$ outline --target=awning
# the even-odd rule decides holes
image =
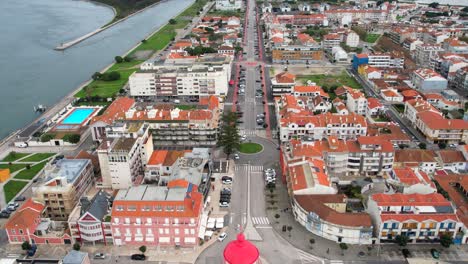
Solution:
[[[205,237],[207,237],[211,238],[214,232],[209,230],[210,231],[206,231],[205,233]]]

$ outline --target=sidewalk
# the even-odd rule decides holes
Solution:
[[[400,250],[404,247],[393,244],[378,245],[352,245],[348,244],[348,249],[343,253],[336,242],[314,235],[295,220],[290,208],[286,213],[281,210],[291,207],[287,193],[286,186],[279,182],[273,194],[277,195],[272,199],[278,201],[272,206],[269,202],[267,205],[267,215],[273,227],[274,231],[295,247],[313,255],[328,259],[335,260],[354,261],[358,260],[367,261],[371,260],[376,261],[381,260],[385,260],[389,261],[394,260],[404,260]],[[459,260],[468,259],[468,246],[465,245],[459,246],[452,245],[449,249],[442,248],[439,244],[408,244],[405,248],[409,249],[413,256],[431,258],[430,249],[435,248],[441,252],[441,260]],[[282,229],[283,225],[293,227],[289,235],[289,231],[283,232]],[[309,241],[312,238],[316,240],[312,246]],[[276,219],[274,214],[279,214],[280,218]],[[271,201],[271,198],[266,199]],[[329,248],[329,253],[326,252]],[[276,207],[278,209],[271,209]]]

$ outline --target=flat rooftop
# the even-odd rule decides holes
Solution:
[[[140,185],[140,186],[131,187],[127,189],[119,191],[116,196],[114,200],[137,201],[183,201],[185,198],[187,192],[187,188],[173,188],[169,189],[165,186]]]
[[[46,170],[45,174],[46,174],[48,180],[59,177],[65,177],[69,183],[73,183],[75,179],[79,176],[84,169],[91,161],[87,159],[62,159],[57,162],[50,170]]]

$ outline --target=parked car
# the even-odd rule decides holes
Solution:
[[[17,202],[21,201],[25,201],[27,199],[23,196],[19,196],[15,198],[14,201]]]
[[[235,153],[237,154],[233,154],[234,159],[239,160],[240,158],[239,154]]]
[[[222,242],[227,236],[227,233],[224,232],[222,233],[218,236],[218,241]]]
[[[131,254],[131,259],[134,260],[145,260],[146,258],[147,257],[143,254],[133,254],[132,256]]]
[[[232,182],[232,178],[228,176],[223,176],[222,179],[222,183],[225,184],[231,184]]]
[[[257,118],[260,118],[262,119],[266,116],[264,114],[259,114],[258,113]]]
[[[23,142],[19,144],[18,147],[21,148],[27,148],[28,146],[29,145],[25,142]]]
[[[439,259],[440,255],[439,251],[433,248],[430,250],[430,251],[433,258],[438,259]]]
[[[8,203],[9,208],[11,206],[15,208],[15,209],[19,207],[19,203],[9,202],[11,203]]]
[[[247,136],[246,135],[242,135],[241,137],[241,141],[245,141],[247,138]]]
[[[227,202],[220,202],[219,205],[219,207],[224,208],[229,207],[229,203]]]
[[[15,211],[16,209],[16,207],[14,206],[10,206],[10,204],[7,208],[7,210],[11,211]]]
[[[105,259],[105,257],[106,257],[104,253],[97,253],[94,255],[94,259]]]

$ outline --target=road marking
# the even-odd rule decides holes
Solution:
[[[242,224],[244,225],[247,221],[247,216],[244,216],[242,220]]]
[[[252,217],[252,222],[253,220],[254,225],[269,225],[270,223],[268,218],[266,217]]]
[[[305,264],[308,263],[324,263],[324,259],[321,258],[308,253],[301,250],[297,249],[297,252],[301,261],[301,263]]]
[[[342,260],[330,260],[330,263],[333,264],[341,264],[345,262]]]
[[[262,172],[263,170],[263,166],[259,165],[261,166],[251,166],[251,171],[254,172]]]

